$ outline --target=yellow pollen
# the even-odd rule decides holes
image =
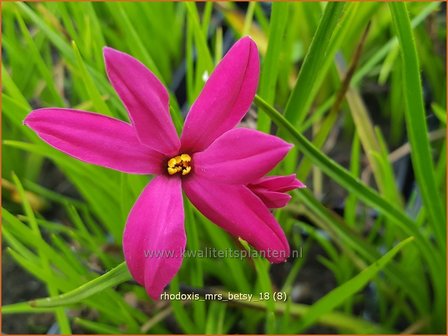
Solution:
[[[173,175],[179,173],[180,173],[184,176],[189,174],[190,173],[192,168],[190,164],[192,160],[189,154],[181,154],[170,159],[167,163],[167,171],[169,175]]]

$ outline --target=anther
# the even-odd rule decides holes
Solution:
[[[169,175],[174,175],[178,173],[180,173],[184,176],[189,174],[190,173],[192,168],[190,164],[192,160],[189,154],[181,154],[170,159],[167,163],[167,171]]]

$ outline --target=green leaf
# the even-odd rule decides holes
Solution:
[[[133,23],[129,17],[122,3],[109,3],[107,4],[110,8],[110,13],[114,16],[117,21],[121,22],[122,28],[126,33],[126,40],[132,53],[142,61],[158,78],[162,83],[166,84],[166,78],[163,77],[156,64],[146,48],[140,36],[134,27]]]
[[[440,255],[446,257],[446,218],[437,186],[434,167],[428,135],[420,74],[418,57],[409,16],[405,4],[400,2],[389,3],[395,29],[399,39],[403,70],[403,85],[404,91],[406,128],[411,148],[411,157],[417,183],[421,193],[425,210],[432,225],[434,235],[440,250]],[[444,329],[444,315],[446,318],[446,265],[444,262],[440,267],[437,277],[433,279],[435,283],[435,304],[437,315],[434,322],[440,330]]]
[[[368,321],[346,314],[338,312],[326,312],[318,317],[317,324],[334,328],[342,328],[356,334],[367,333],[391,333],[391,330],[374,324]],[[294,323],[298,320],[300,321],[301,317],[307,314],[312,309],[310,306],[303,304],[291,304],[290,302],[284,303],[277,300],[275,307],[275,314],[289,314],[295,318]],[[240,305],[260,310],[265,310],[267,305],[263,302],[253,300],[249,301],[250,300],[233,299],[232,301]],[[226,300],[228,298],[229,292],[221,292],[220,292]]]
[[[270,265],[267,260],[263,260],[259,258],[253,258],[254,263],[258,278],[257,280],[259,283],[261,291],[265,293],[272,293],[273,289],[272,282],[269,276],[269,267]],[[266,318],[265,325],[266,333],[271,334],[275,332],[275,317],[274,313],[275,305],[274,298],[270,294],[269,299],[265,300],[266,308]],[[240,238],[239,241],[250,254],[251,248],[247,242]]]
[[[26,197],[25,191],[20,181],[14,173],[12,177],[16,186],[21,198],[24,211],[30,220],[30,226],[33,232],[38,238],[38,240],[42,240],[40,229],[35,217],[34,213],[29,202],[28,197]],[[68,321],[68,318],[65,313],[62,309],[57,309],[55,313],[57,321],[62,333],[67,334],[71,333],[70,325]],[[48,256],[42,248],[43,243],[37,244],[38,253],[43,271],[49,275],[52,273]],[[57,294],[58,291],[55,285],[48,279],[46,282],[48,293],[51,295]],[[39,265],[34,265],[37,267]]]
[[[248,35],[250,32],[253,21],[255,6],[256,6],[256,2],[249,2],[248,8],[245,16],[243,28],[242,32],[242,36]]]
[[[371,244],[352,228],[347,225],[335,214],[325,207],[311,195],[313,194],[307,190],[304,189],[295,191],[295,195],[298,200],[311,210],[308,215],[318,227],[322,228],[331,238],[334,242],[345,254],[352,265],[360,269],[373,262],[381,256],[376,247]],[[424,313],[429,309],[430,305],[428,298],[427,286],[417,282],[412,278],[401,276],[408,270],[399,264],[391,263],[384,271],[389,283],[404,290],[406,294],[410,297],[414,307]],[[336,260],[341,259],[335,252],[331,253],[332,244],[327,247],[328,243],[323,243],[322,245],[329,256]],[[322,243],[319,239],[317,240]]]
[[[441,122],[445,125],[446,125],[447,113],[446,109],[442,108],[442,107],[435,103],[434,102],[431,106],[434,113]]]
[[[114,328],[107,324],[100,323],[87,320],[76,317],[74,321],[76,324],[84,328],[97,334],[102,334],[106,335],[111,334],[123,334],[123,331],[117,328]]]
[[[424,107],[419,65],[416,48],[409,17],[405,3],[389,3],[395,28],[399,40],[403,66],[403,77],[404,99],[406,104],[405,115],[408,135],[411,147],[411,156],[417,182],[422,195],[424,205],[432,223],[435,235],[440,247],[444,248],[446,235],[446,220],[436,185],[434,171],[434,167],[429,142],[425,111]]]
[[[312,325],[323,315],[330,312],[335,308],[341,304],[347,299],[352,296],[363,288],[376,276],[379,271],[383,269],[404,246],[414,240],[412,236],[397,244],[397,245],[382,257],[362,271],[357,275],[342,285],[334,289],[316,302],[310,308],[302,317],[298,322],[299,328],[299,333],[303,332],[308,327]],[[368,330],[362,331],[366,333],[372,332]]]
[[[384,46],[377,50],[356,73],[353,78],[353,84],[357,84],[384,58],[398,45],[398,41],[396,37],[394,37],[384,44]],[[419,25],[435,10],[441,6],[438,2],[433,2],[424,7],[421,11],[417,16],[413,18],[411,24],[413,28],[417,27]]]
[[[282,45],[284,41],[285,28],[288,21],[289,10],[290,4],[286,2],[274,2],[272,5],[272,9],[270,21],[268,43],[266,54],[263,62],[259,87],[259,95],[265,99],[269,104],[273,104],[276,90],[276,86],[279,70],[279,62],[281,61]],[[257,123],[258,121],[257,129],[266,132],[270,132],[270,121],[265,113],[259,113]]]
[[[323,15],[300,70],[295,86],[285,109],[285,117],[295,126],[303,120],[311,105],[314,97],[315,96],[311,93],[317,89],[316,76],[323,76],[321,70],[322,64],[326,58],[332,57],[332,55],[327,53],[332,36],[334,32],[345,7],[347,3],[341,2],[329,2],[326,7]]]
[[[16,15],[18,24],[25,39],[29,47],[30,59],[34,61],[38,70],[40,74],[45,80],[48,88],[55,102],[60,106],[64,106],[64,102],[59,92],[57,91],[54,80],[53,81],[51,70],[51,64],[47,65],[41,56],[37,47],[28,29],[27,28],[19,11],[17,11]]]
[[[125,261],[111,270],[97,278],[67,293],[54,297],[44,298],[31,301],[29,304],[34,307],[45,308],[63,306],[65,306],[77,303],[87,298],[108,288],[116,286],[131,279],[131,275],[129,273]]]
[[[75,57],[81,78],[92,101],[93,105],[97,112],[111,116],[113,116],[109,108],[105,102],[104,102],[103,98],[98,90],[92,77],[89,73],[76,44],[73,40],[72,45]]]
[[[197,51],[197,61],[195,77],[195,81],[194,90],[192,98],[196,98],[199,94],[201,90],[205,83],[203,78],[204,74],[210,75],[213,69],[213,60],[209,49],[207,43],[207,41],[202,31],[201,26],[199,20],[199,16],[197,8],[196,3],[185,2],[188,12],[188,23],[192,30]]]

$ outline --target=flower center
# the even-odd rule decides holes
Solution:
[[[190,164],[192,160],[189,154],[181,154],[170,159],[167,163],[167,171],[169,175],[173,175],[179,173],[183,174],[181,175],[186,175],[190,173],[192,168]]]

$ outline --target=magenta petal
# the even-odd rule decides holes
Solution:
[[[251,183],[251,186],[258,188],[262,188],[274,191],[280,192],[284,192],[292,190],[299,188],[306,188],[305,184],[297,179],[295,174],[284,176],[266,176],[259,179]]]
[[[82,161],[129,173],[142,174],[160,173],[162,169],[163,156],[162,154],[143,145],[139,141],[133,127],[125,122],[102,115],[89,112],[70,109],[52,108],[43,108],[31,112],[23,123],[30,127],[47,143],[59,150]]]
[[[180,146],[180,142],[178,137],[169,112],[169,95],[165,88],[155,75],[136,59],[122,52],[109,48],[104,48],[104,55],[108,77],[111,83],[123,102],[127,110],[141,142],[154,149],[167,155],[176,155]]]
[[[181,266],[186,243],[186,238],[184,226],[184,213],[180,178],[161,176],[154,178],[144,190],[136,202],[129,214],[123,237],[123,249],[126,262],[130,272],[136,281],[145,287],[146,291],[153,299],[158,300],[165,287],[177,273]]]
[[[217,137],[237,125],[249,109],[258,85],[259,71],[259,57],[256,45],[248,36],[239,40],[228,52],[215,69],[206,83],[201,93],[191,108],[187,116],[181,139],[183,151],[201,151],[208,147]]]
[[[284,141],[280,138],[257,131],[244,128],[237,128],[226,132],[213,142],[205,151],[195,154],[193,158],[194,168],[195,174],[214,181],[233,184],[246,184],[262,177],[276,166],[280,160],[282,160],[292,146]]]
[[[289,191],[299,188],[304,188],[305,186],[302,182],[297,179],[295,173],[287,176],[265,176],[247,185],[265,204],[269,208],[280,208],[286,206],[292,197],[285,192]]]
[[[218,184],[195,176],[184,180],[183,185],[185,191],[188,197],[198,210],[213,222],[220,226],[233,235],[242,238],[247,241],[259,251],[263,251],[267,259],[271,262],[276,263],[285,261],[290,253],[289,245],[282,229],[268,209],[259,198],[254,195],[246,186],[238,185]]]
[[[291,195],[281,192],[271,191],[266,189],[262,189],[252,188],[249,187],[263,202],[267,207],[271,209],[280,208],[286,206],[291,199]]]

